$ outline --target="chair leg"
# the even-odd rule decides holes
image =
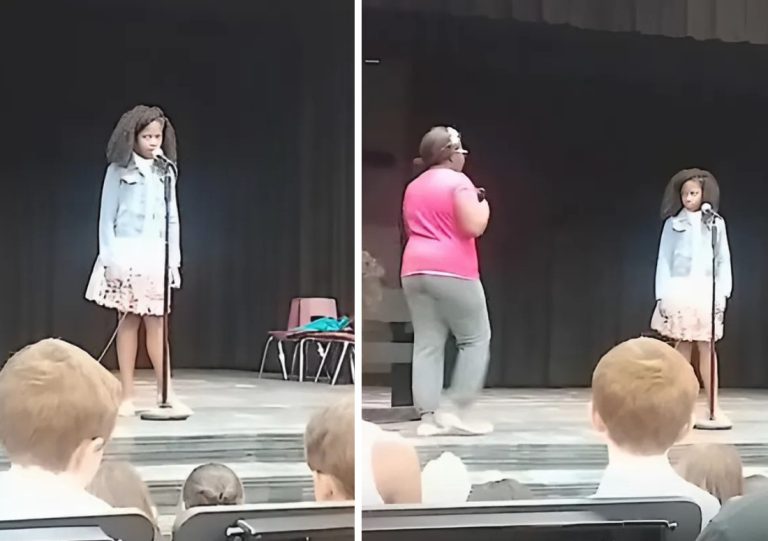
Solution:
[[[294,346],[292,356],[292,360],[290,372],[290,376],[292,377],[294,373],[296,367],[297,359],[299,363],[300,369],[302,371],[303,363],[303,352],[305,345],[306,339],[302,339],[297,342],[294,342]],[[301,381],[301,373],[300,375],[299,381]]]
[[[280,363],[283,377],[284,381],[288,379],[286,368],[285,354],[283,346],[283,341],[279,339],[277,344],[278,350],[278,356]]]
[[[305,340],[302,340],[300,345],[299,356],[299,382],[303,382],[304,372],[305,353],[304,350]]]
[[[262,376],[265,363],[269,348],[270,345],[274,338],[273,336],[269,335],[264,347],[258,378],[260,379]]]
[[[319,378],[328,356],[332,347],[334,342],[328,343],[324,353],[321,357],[321,361],[316,375],[314,381],[316,383],[318,382]]]
[[[355,349],[353,344],[350,349],[350,360],[351,378],[353,385],[355,382]]]
[[[290,376],[293,377],[293,371],[296,370],[296,358],[299,354],[299,351],[304,343],[303,339],[293,343],[293,353],[291,356],[291,371]]]
[[[344,363],[344,359],[345,359],[349,344],[348,342],[344,342],[344,346],[343,346],[341,354],[338,361],[337,365],[331,384],[332,386],[336,384],[339,375],[341,370],[341,368]]]

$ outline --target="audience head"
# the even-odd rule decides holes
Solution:
[[[148,488],[135,468],[126,462],[103,462],[88,488],[90,493],[116,508],[137,508],[154,521],[156,517],[156,511],[151,499]]]
[[[244,501],[244,488],[240,479],[232,469],[220,463],[210,463],[196,467],[187,478],[182,489],[182,498],[185,509],[203,506],[234,505],[242,505]]]
[[[749,476],[744,479],[744,487],[743,491],[744,495],[757,493],[768,492],[768,477],[760,474],[755,474]]]
[[[355,496],[355,417],[353,397],[349,397],[323,409],[313,416],[306,427],[304,440],[307,465],[313,471],[315,496],[316,501],[353,500]]]
[[[362,505],[422,503],[422,471],[420,458],[414,446],[399,434],[385,431],[375,424],[362,419],[356,437],[361,445],[362,457],[367,461],[368,471],[362,475],[356,501]],[[355,460],[361,459],[359,454]]]
[[[12,356],[0,372],[0,440],[12,464],[24,467],[37,467],[51,472],[70,474],[84,489],[96,474],[102,459],[104,448],[114,429],[121,395],[121,386],[117,379],[87,353],[74,345],[58,339],[46,339],[26,347]]]
[[[472,485],[469,472],[466,466],[458,456],[450,452],[443,452],[439,457],[430,461],[424,466],[421,476],[421,503],[434,504],[456,505],[466,502],[472,490]]]
[[[689,482],[705,490],[717,498],[722,504],[733,497],[742,495],[744,486],[742,462],[737,449],[734,445],[714,444],[695,444],[686,448],[676,466],[678,473]]]
[[[689,431],[692,425],[694,408],[699,389],[698,381],[689,362],[676,350],[661,341],[649,338],[638,338],[621,343],[603,356],[594,370],[592,380],[592,423],[611,443],[624,451],[637,455],[663,455]]]
[[[468,501],[472,502],[489,501],[505,501],[535,499],[532,491],[525,485],[513,479],[504,479],[473,486]]]

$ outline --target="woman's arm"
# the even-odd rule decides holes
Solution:
[[[117,165],[111,164],[107,169],[104,179],[101,200],[99,218],[99,257],[102,263],[105,267],[109,267],[115,264],[114,255],[115,224],[118,207],[120,175]]]
[[[490,215],[490,210],[487,198],[482,201],[478,201],[478,193],[474,186],[462,186],[454,193],[454,207],[457,220],[457,224],[462,232],[469,236],[478,237],[482,235],[487,227]]]

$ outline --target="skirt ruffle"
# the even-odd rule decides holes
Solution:
[[[122,313],[130,313],[142,316],[163,316],[163,289],[164,275],[163,268],[164,254],[162,242],[154,242],[143,239],[116,239],[115,252],[117,256],[114,263],[108,269],[99,257],[95,264],[85,294],[85,298],[107,308],[114,309]]]

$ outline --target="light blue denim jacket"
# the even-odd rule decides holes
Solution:
[[[99,223],[99,257],[105,268],[115,264],[117,258],[115,239],[123,237],[143,237],[164,240],[165,210],[163,179],[161,172],[149,162],[138,162],[134,157],[126,168],[112,163],[108,166],[105,176],[102,193]],[[180,268],[181,262],[179,215],[176,194],[176,176],[172,177],[169,225],[169,267]]]
[[[668,218],[663,225],[657,262],[655,286],[656,300],[662,299],[668,294],[672,279],[683,278],[691,276],[712,276],[712,242],[710,226],[704,223],[699,224],[692,222],[684,208],[675,216]],[[719,298],[729,298],[732,293],[732,273],[730,252],[725,222],[718,218],[715,222],[716,232],[715,256],[716,294]],[[696,236],[692,229],[697,226],[702,227],[701,234]],[[700,250],[701,258],[694,258],[694,250]],[[696,247],[692,246],[697,239],[700,245]]]

